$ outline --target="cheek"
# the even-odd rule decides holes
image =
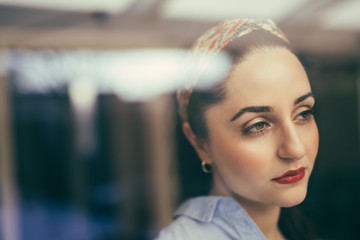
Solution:
[[[314,130],[312,134],[313,136],[312,135],[313,140],[312,144],[313,144],[312,150],[314,155],[314,161],[315,159],[319,149],[319,132],[317,127],[315,123],[315,125]]]
[[[308,154],[309,157],[311,161],[315,161],[316,156],[317,156],[319,144],[319,135],[317,126],[315,122],[316,121],[314,121],[310,128],[306,133],[306,138],[304,142],[306,143],[306,147]]]
[[[253,142],[241,141],[238,139],[224,141],[221,137],[217,137],[212,147],[213,152],[213,160],[219,169],[228,173],[230,172],[234,172],[234,174],[242,173],[242,175],[249,175],[255,172],[261,172],[264,170],[269,169],[267,165],[269,156],[271,156],[271,144],[260,144]],[[261,149],[258,148],[261,146]]]

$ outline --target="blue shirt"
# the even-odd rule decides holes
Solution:
[[[159,235],[156,239],[159,240],[220,240],[232,239],[243,240],[266,240],[266,239],[256,224],[250,217],[242,206],[234,199],[230,197],[207,196],[190,199],[183,203],[178,209],[175,214],[175,219],[171,224],[161,231]]]

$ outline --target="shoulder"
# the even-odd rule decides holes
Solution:
[[[209,240],[228,239],[248,239],[264,240],[265,238],[256,225],[237,201],[231,198],[227,197],[205,196],[207,197],[199,197],[191,199],[183,203],[178,209],[175,214],[175,219],[171,224],[161,231],[156,240],[192,240],[205,239]]]

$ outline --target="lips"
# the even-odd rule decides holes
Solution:
[[[280,184],[290,184],[295,183],[299,181],[304,178],[305,174],[305,168],[303,167],[298,168],[300,169],[293,170],[289,170],[279,177],[273,179],[271,180]]]

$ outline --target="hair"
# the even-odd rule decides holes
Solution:
[[[225,86],[226,78],[225,78],[213,87],[205,90],[194,90],[190,98],[187,108],[188,121],[191,128],[198,140],[204,141],[208,140],[208,130],[204,116],[205,111],[211,106],[219,103],[224,100],[226,95]],[[251,54],[264,52],[268,49],[277,48],[283,48],[288,50],[293,53],[294,53],[289,43],[273,34],[264,30],[256,30],[229,43],[222,51],[225,51],[231,57],[232,63],[232,67],[246,59]],[[198,84],[201,84],[201,81],[207,81],[205,79],[200,78]]]
[[[200,90],[194,89],[189,101],[187,108],[188,121],[190,126],[198,141],[209,141],[208,130],[204,115],[206,110],[210,107],[219,103],[224,100],[226,96],[225,85],[227,78],[223,78],[217,85],[205,90]],[[230,55],[232,62],[232,67],[243,61],[249,56],[254,53],[263,53],[270,49],[278,48],[287,50],[295,55],[295,52],[289,43],[271,33],[264,30],[256,30],[244,36],[234,40],[230,43],[222,50]],[[281,231],[287,239],[314,239],[315,234],[309,222],[302,213],[300,207],[296,206],[294,207],[282,209],[278,225]],[[199,81],[206,81],[206,79],[201,79],[200,77]]]

